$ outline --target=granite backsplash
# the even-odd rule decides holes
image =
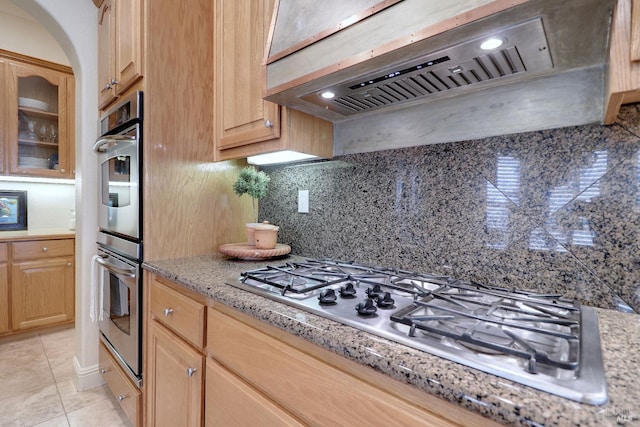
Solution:
[[[331,161],[267,168],[271,183],[267,197],[260,202],[260,218],[280,226],[279,242],[290,244],[294,253],[310,257],[329,257],[447,275],[496,285],[564,295],[594,306],[640,312],[640,103],[623,107],[616,124],[608,126],[593,125],[508,135],[477,140],[341,156]],[[298,190],[309,190],[310,210],[308,214],[297,213]]]

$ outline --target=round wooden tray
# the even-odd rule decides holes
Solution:
[[[276,247],[272,249],[259,249],[247,243],[232,243],[230,244],[223,244],[217,249],[223,254],[229,256],[247,260],[257,260],[285,255],[291,252],[291,248],[289,245],[281,244],[276,244]]]

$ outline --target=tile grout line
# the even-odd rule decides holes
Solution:
[[[62,408],[63,410],[64,416],[66,420],[67,426],[71,426],[68,416],[67,410],[64,404],[60,390],[58,381],[53,370],[46,347],[42,339],[42,335],[38,335],[41,344],[46,358],[49,369],[54,380],[54,383],[56,388],[56,392]]]

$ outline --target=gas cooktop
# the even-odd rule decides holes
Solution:
[[[601,354],[597,315],[593,309],[559,295],[543,294],[503,288],[448,277],[343,261],[310,259],[245,272],[230,280],[228,284],[446,359],[575,401],[597,405],[607,402],[606,383]]]

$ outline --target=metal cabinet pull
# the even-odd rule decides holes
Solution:
[[[120,84],[118,83],[120,82],[115,79],[111,79],[110,84],[111,85],[115,85]]]
[[[268,128],[272,128],[273,126],[273,125],[272,121],[268,120],[267,119],[264,123],[265,127]]]
[[[72,265],[71,261],[70,263],[69,261],[67,264],[67,267],[71,267]]]
[[[100,372],[103,375],[109,371],[108,369],[102,368],[101,367]]]
[[[197,372],[197,369],[195,368],[188,368],[187,371],[188,376],[191,377]]]
[[[121,402],[127,398],[127,396],[125,395],[120,395],[116,398],[119,399],[117,400]]]
[[[107,83],[104,88],[103,90],[108,90],[112,88],[112,86],[108,83]]]
[[[166,308],[165,307],[164,312],[165,317],[167,317],[173,313],[174,311],[175,310],[170,308]]]
[[[46,247],[42,247],[42,251],[45,252],[49,251],[47,250],[49,249],[45,246]]]

